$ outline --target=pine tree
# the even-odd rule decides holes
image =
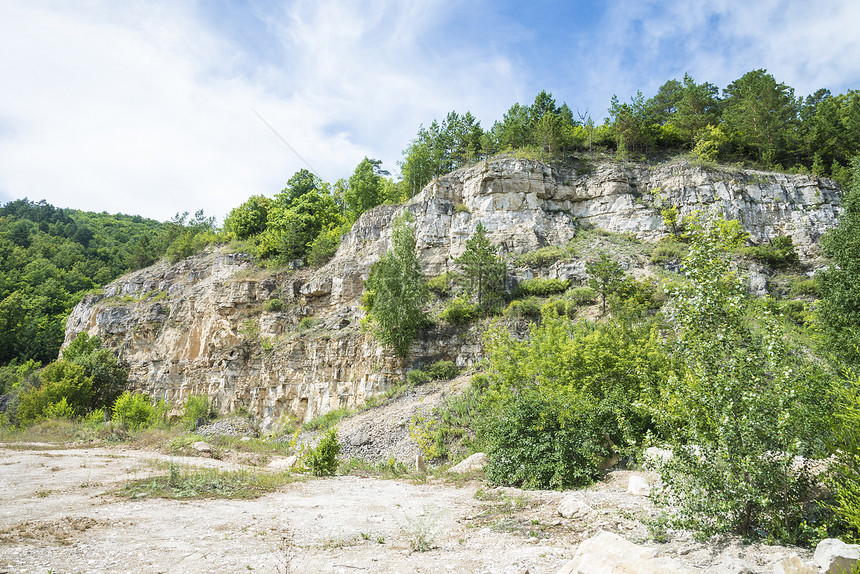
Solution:
[[[466,250],[456,261],[462,268],[463,274],[469,283],[469,291],[475,294],[479,307],[485,307],[499,296],[504,287],[505,266],[498,256],[498,247],[491,244],[486,235],[487,229],[478,221],[475,232],[466,242]]]

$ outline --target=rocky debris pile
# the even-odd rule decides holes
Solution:
[[[837,539],[826,539],[817,544],[813,560],[803,560],[796,552],[785,556],[786,548],[770,547],[765,550],[761,547],[753,546],[747,547],[747,556],[735,551],[730,547],[725,547],[708,561],[697,560],[699,552],[694,553],[688,548],[682,549],[674,558],[659,549],[633,543],[626,538],[610,531],[601,531],[579,545],[572,559],[558,570],[556,574],[625,574],[634,572],[638,574],[692,574],[704,571],[708,574],[753,574],[766,572],[776,574],[835,574],[851,572],[860,559],[857,545],[849,545]],[[569,497],[562,501],[562,508],[569,502]]]
[[[252,437],[258,436],[259,431],[248,419],[239,417],[230,417],[216,420],[197,428],[193,433],[203,436],[226,436],[241,437],[245,436]]]

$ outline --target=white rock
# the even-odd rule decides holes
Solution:
[[[649,496],[651,491],[650,485],[644,477],[637,475],[631,475],[628,482],[627,493],[637,496]]]
[[[686,568],[679,560],[656,556],[655,550],[637,545],[615,534],[607,532],[600,532],[581,544],[574,555],[573,559],[558,570],[556,574],[692,574],[693,570]]]
[[[777,562],[773,567],[773,574],[818,574],[818,570],[810,566],[801,560],[797,554],[794,554]]]
[[[480,453],[475,453],[448,470],[448,472],[458,474],[464,474],[476,471],[482,470],[486,464],[487,460],[487,454],[478,452]]]
[[[272,470],[281,471],[289,470],[294,467],[298,461],[298,456],[292,455],[285,458],[276,459],[270,462],[266,467]]]
[[[721,560],[706,571],[707,574],[755,574],[755,572],[748,562],[733,556],[724,556]]]
[[[860,558],[860,552],[857,545],[850,545],[838,539],[824,539],[817,546],[814,555],[814,560],[823,570],[825,574],[838,574],[851,572],[853,566]]]
[[[212,449],[210,445],[203,441],[197,441],[192,444],[192,448],[197,451],[203,453],[210,453]]]
[[[576,494],[569,494],[563,498],[558,507],[558,514],[565,518],[571,519],[576,518],[582,518],[590,514],[593,510],[590,506],[583,501],[582,501]]]

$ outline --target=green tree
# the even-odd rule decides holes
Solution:
[[[487,231],[482,223],[478,222],[475,231],[466,242],[465,252],[455,261],[461,266],[464,278],[468,281],[470,291],[475,294],[479,306],[483,308],[498,298],[504,288],[505,266],[498,255],[498,246],[492,245],[487,237]]]
[[[347,221],[354,222],[364,212],[383,203],[384,199],[383,178],[380,174],[381,161],[365,157],[358,165],[348,181],[348,185],[344,191],[344,201]]]
[[[412,225],[414,218],[408,211],[394,220],[391,245],[387,253],[372,267],[366,285],[365,303],[368,314],[373,324],[373,331],[378,340],[394,349],[396,353],[402,357],[408,356],[411,343],[427,318],[424,309],[429,300],[429,293],[416,251],[415,231]]]
[[[258,195],[249,198],[246,202],[230,211],[224,222],[224,228],[227,232],[232,233],[239,239],[246,239],[264,232],[266,228],[268,216],[268,211],[270,200],[264,196]]]
[[[602,303],[602,314],[606,314],[606,303],[607,297],[613,293],[621,284],[625,275],[624,270],[618,262],[611,259],[608,254],[601,252],[597,261],[590,261],[586,262],[586,271],[589,276],[588,285],[600,294]]]
[[[829,440],[828,413],[829,377],[799,349],[792,349],[777,322],[751,305],[744,284],[732,273],[728,253],[736,249],[744,236],[737,223],[718,220],[693,220],[690,225],[691,249],[683,264],[687,284],[676,302],[674,321],[678,332],[675,346],[684,366],[679,376],[669,378],[670,399],[665,401],[676,420],[687,420],[687,424],[672,436],[674,456],[663,468],[662,476],[667,486],[664,500],[678,506],[678,524],[711,534],[731,531],[747,537],[764,530],[772,540],[806,544],[811,529],[803,522],[808,516],[805,505],[815,481],[807,466],[796,467],[796,456],[819,457]]]
[[[672,116],[672,122],[681,130],[689,133],[689,142],[692,147],[697,139],[702,133],[705,127],[711,125],[716,126],[720,116],[719,107],[718,88],[712,84],[708,83],[697,84],[689,74],[685,74],[677,107]]]
[[[769,163],[775,163],[780,153],[784,151],[791,131],[795,126],[798,114],[798,108],[794,96],[794,90],[785,84],[779,83],[763,69],[749,72],[729,85],[724,91],[722,122],[725,129],[738,134],[741,144],[753,151],[757,160]]]
[[[818,314],[824,346],[835,358],[855,371],[860,372],[860,276],[860,155],[851,161],[852,179],[843,200],[843,212],[836,228],[827,233],[822,242],[822,251],[832,260],[832,266],[816,274],[821,298],[818,308]]]

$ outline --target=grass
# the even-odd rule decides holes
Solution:
[[[235,471],[224,471],[216,469],[180,468],[171,462],[168,474],[130,481],[122,488],[112,493],[118,496],[132,498],[153,497],[173,499],[197,499],[201,498],[242,499],[257,498],[295,480],[288,474],[278,474],[260,471],[239,470]]]

